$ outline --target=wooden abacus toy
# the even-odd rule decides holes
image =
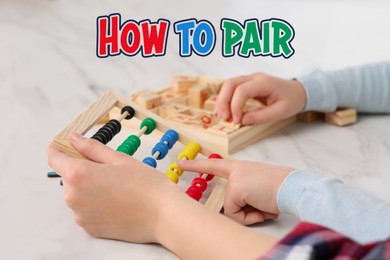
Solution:
[[[138,105],[119,96],[109,91],[90,106],[69,125],[53,139],[51,145],[72,156],[83,158],[69,143],[68,138],[71,133],[87,134],[94,126],[113,111],[120,115],[115,119],[111,119],[94,134],[90,137],[104,144],[108,143],[120,132],[123,127],[129,127],[121,121],[125,119],[131,121],[133,117],[141,121],[138,133],[130,135],[118,146],[116,150],[132,156],[141,145],[141,136],[157,132],[162,136],[152,149],[151,156],[146,156],[142,161],[151,167],[157,168],[157,160],[162,160],[168,153],[171,148],[178,142],[186,145],[178,156],[178,160],[192,160],[199,154],[212,159],[231,158],[230,156],[220,151],[213,151],[209,145],[190,133],[186,129],[182,129],[177,126],[171,126],[170,122],[160,117]],[[226,180],[216,177],[213,182],[211,193],[205,203],[206,207],[218,212],[222,209]],[[203,193],[209,186],[207,182],[211,181],[215,177],[210,175],[200,173],[199,177],[194,178],[186,193],[191,197],[197,200],[201,199]],[[169,166],[165,174],[173,183],[178,183],[179,177],[184,173],[178,166],[177,162],[173,162]],[[59,177],[52,173],[48,173],[48,177]]]

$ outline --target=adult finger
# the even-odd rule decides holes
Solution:
[[[75,165],[79,159],[71,157],[60,151],[56,148],[50,145],[47,150],[49,166],[58,172],[56,173],[62,176],[62,174],[67,172],[69,165]]]
[[[199,172],[207,174],[211,174],[228,179],[230,174],[230,171],[234,162],[233,160],[219,159],[206,159],[204,160],[192,160],[188,161],[182,160],[178,161],[178,164],[180,168],[184,171]]]
[[[246,81],[250,80],[250,76],[241,76],[233,78],[232,78],[225,81],[218,95],[216,106],[216,112],[218,113],[218,117],[219,119],[224,118],[222,119],[227,120],[231,117],[230,108],[230,103],[236,88],[239,85]]]
[[[97,140],[87,138],[75,133],[70,136],[69,140],[71,144],[80,154],[93,161],[99,163],[114,163],[129,157],[117,152],[97,141]]]

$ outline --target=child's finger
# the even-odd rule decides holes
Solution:
[[[241,122],[243,112],[243,108],[245,104],[249,98],[258,97],[256,98],[262,97],[258,92],[259,86],[255,85],[258,83],[256,81],[250,80],[252,81],[247,81],[236,87],[236,88],[231,100],[230,107],[233,119],[234,122],[237,123]]]
[[[207,174],[211,174],[228,179],[229,177],[231,168],[234,162],[235,161],[222,159],[215,160],[209,159],[205,159],[207,160],[194,160],[188,161],[182,160],[178,161],[178,164],[180,168],[184,171],[198,172]]]
[[[284,118],[288,116],[287,114],[283,114],[283,104],[279,102],[276,102],[276,103],[258,110],[250,111],[244,114],[241,121],[243,125],[250,125],[266,123],[276,121]]]
[[[229,119],[231,115],[230,110],[230,103],[234,93],[237,86],[251,79],[250,78],[249,76],[240,76],[238,77],[226,80],[223,85],[218,95],[216,107],[216,112],[217,110],[219,119],[223,118],[225,120]]]
[[[100,163],[114,163],[125,158],[119,153],[93,139],[86,138],[78,134],[72,134],[69,139],[72,146],[81,154],[87,158],[95,162]]]

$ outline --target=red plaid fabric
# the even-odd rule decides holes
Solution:
[[[263,260],[268,259],[336,259],[340,260],[355,259],[377,260],[384,259],[390,259],[390,237],[386,240],[363,245],[360,244],[341,234],[322,226],[305,222],[301,222],[285,237],[281,240],[265,255],[259,258]]]

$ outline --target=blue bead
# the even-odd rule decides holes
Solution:
[[[143,159],[143,162],[148,165],[154,168],[156,168],[157,164],[156,160],[154,158],[150,157],[147,157]]]
[[[48,177],[51,178],[58,177],[62,177],[59,175],[54,171],[49,171],[47,174]]]
[[[160,153],[158,157],[157,156],[157,160],[160,160],[164,158],[168,152],[169,148],[168,147],[165,143],[161,142],[158,142],[152,150],[152,155],[153,155],[158,151]]]
[[[178,133],[175,131],[170,129],[164,134],[160,141],[162,142],[166,141],[169,149],[171,149],[178,139]]]

